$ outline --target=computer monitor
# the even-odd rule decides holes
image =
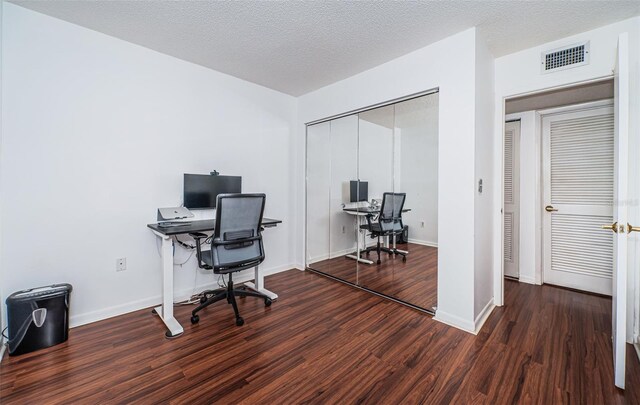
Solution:
[[[357,202],[368,201],[368,181],[352,180],[350,183],[350,202]]]
[[[216,202],[218,194],[235,193],[241,193],[241,176],[235,176],[209,175],[189,174],[184,174],[184,207],[191,209],[211,209],[216,207]]]

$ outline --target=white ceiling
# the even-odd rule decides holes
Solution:
[[[353,75],[471,27],[478,26],[496,57],[637,15],[640,11],[640,1],[340,1],[279,1],[89,1],[83,0],[49,1],[16,0],[12,3],[58,18],[286,93],[297,96]]]

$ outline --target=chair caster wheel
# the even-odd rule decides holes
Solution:
[[[153,314],[157,314],[157,311],[155,309],[155,308],[151,310],[152,315]]]
[[[199,321],[199,316],[197,315],[192,315],[191,319],[191,323],[194,324],[198,323]]]
[[[236,324],[237,326],[241,326],[245,323],[244,322],[243,318],[239,317],[236,320]]]
[[[405,262],[407,261],[407,258],[405,257],[403,257],[402,261]]]
[[[377,260],[377,264],[380,265],[381,264],[381,260]]]
[[[207,300],[207,299],[206,295],[202,296],[200,299],[200,303],[202,304],[206,302]]]
[[[264,303],[265,301],[265,306],[267,307],[271,306],[272,302],[273,301],[269,298],[265,298]]]

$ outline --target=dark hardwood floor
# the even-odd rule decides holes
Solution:
[[[612,300],[557,288],[506,282],[506,305],[494,311],[477,337],[432,320],[431,316],[309,272],[294,270],[267,277],[267,286],[280,294],[280,299],[267,309],[260,300],[247,298],[239,304],[246,325],[236,328],[230,306],[223,302],[202,312],[199,325],[189,324],[189,307],[176,307],[177,318],[186,329],[183,336],[173,340],[165,340],[162,322],[147,309],[70,330],[70,341],[55,347],[17,357],[5,357],[0,366],[0,400],[1,404],[100,403],[269,403],[280,404],[303,403],[334,404],[365,403],[411,404],[484,403],[595,404],[640,403],[640,369],[635,352],[628,350],[627,391],[618,390],[613,386],[610,331]]]
[[[381,254],[381,265],[376,265],[377,255],[374,251],[362,257],[375,261],[372,265],[360,263],[356,267],[356,261],[343,256],[314,263],[309,267],[333,276],[407,302],[430,311],[437,306],[437,260],[438,248],[410,243],[397,245],[398,249],[409,251],[407,261],[403,262],[401,256],[390,256],[385,253]]]

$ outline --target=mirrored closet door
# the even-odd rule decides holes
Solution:
[[[345,213],[344,208],[350,201],[350,180],[358,177],[357,168],[358,122],[357,116],[347,116],[307,127],[307,267],[311,268],[353,284],[357,284],[357,262],[353,260],[346,260],[345,256],[353,253],[356,247],[354,240],[355,226],[351,217]]]
[[[307,126],[307,268],[426,311],[432,311],[437,304],[438,182],[438,96],[437,92]]]

